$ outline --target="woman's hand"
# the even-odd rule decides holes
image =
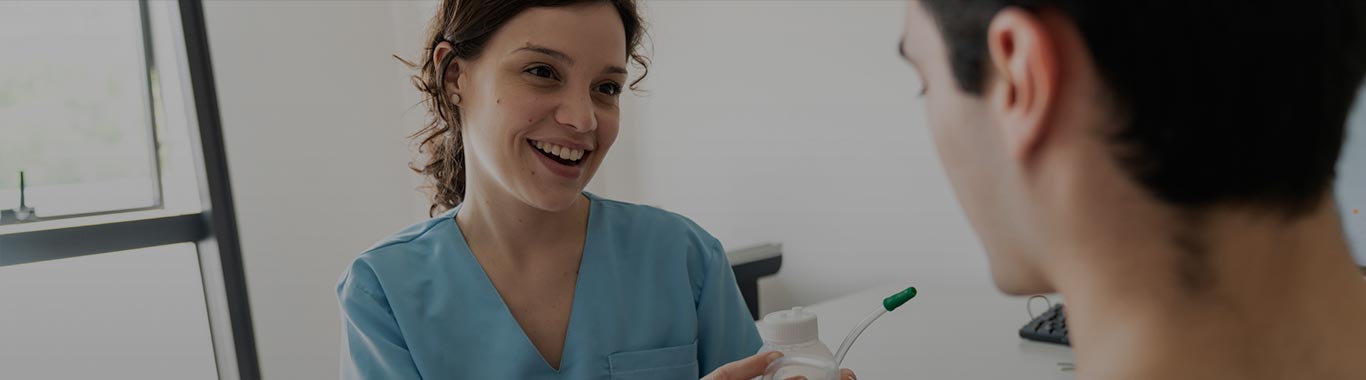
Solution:
[[[763,352],[722,366],[700,380],[749,380],[762,376],[770,363],[782,357],[781,352]],[[854,373],[848,369],[841,369],[841,380],[856,380]],[[794,377],[786,380],[806,380],[802,377]]]
[[[749,380],[763,375],[769,364],[775,360],[782,357],[782,353],[774,351],[772,352],[762,352],[741,360],[729,363],[718,368],[700,380]]]

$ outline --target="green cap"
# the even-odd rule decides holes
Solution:
[[[883,300],[884,309],[889,312],[894,310],[913,298],[917,295],[917,291],[915,287],[909,287],[898,293],[888,297]]]

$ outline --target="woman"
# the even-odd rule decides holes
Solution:
[[[604,199],[582,192],[617,137],[620,93],[625,88],[627,59],[643,65],[648,61],[637,52],[643,30],[634,1],[445,0],[438,10],[415,84],[425,95],[433,120],[421,133],[421,149],[431,157],[419,170],[434,186],[434,218],[403,230],[360,255],[337,285],[344,321],[343,378],[388,379],[490,379],[587,378],[692,379],[755,353],[762,343],[739,294],[720,242],[688,219],[662,210]],[[760,372],[772,357],[756,355],[718,370],[717,377],[748,378]]]

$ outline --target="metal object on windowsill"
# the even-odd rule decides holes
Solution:
[[[26,192],[25,174],[22,170],[19,174],[20,179],[19,184],[19,192],[20,200],[18,209],[6,210],[0,210],[0,224],[8,224],[33,221],[38,219],[37,213],[35,208],[26,206]]]
[[[774,243],[761,245],[727,252],[741,294],[753,319],[758,320],[760,316],[758,290],[758,280],[763,277],[771,276],[778,272],[782,264],[782,245]]]

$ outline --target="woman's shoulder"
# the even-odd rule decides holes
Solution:
[[[604,217],[614,224],[621,224],[638,226],[664,230],[668,232],[674,232],[693,233],[712,238],[710,234],[690,218],[677,213],[654,206],[644,205],[605,198],[592,194],[588,194]]]
[[[415,245],[423,245],[431,243],[431,240],[450,237],[434,231],[455,223],[452,212],[448,211],[432,218],[408,226],[382,239],[364,251],[361,256],[372,255],[384,252],[402,251],[404,247]]]
[[[624,239],[637,242],[648,242],[653,245],[660,245],[678,247],[692,247],[691,251],[705,255],[710,254],[724,254],[720,242],[711,234],[691,219],[680,214],[657,207],[603,198],[589,193],[597,212],[601,213],[598,223],[604,224],[608,230]]]
[[[398,258],[396,256],[402,256],[421,255],[431,253],[433,246],[442,244],[447,240],[458,237],[458,234],[447,233],[455,223],[452,212],[448,211],[437,216],[408,226],[382,239],[361,253],[358,259],[379,259]]]
[[[365,282],[369,279],[377,280],[384,273],[392,272],[413,273],[414,270],[428,267],[442,247],[449,247],[448,240],[458,238],[457,234],[449,233],[448,229],[453,228],[454,221],[449,212],[408,226],[386,237],[360,253],[351,263],[342,275],[340,282],[355,281]]]

